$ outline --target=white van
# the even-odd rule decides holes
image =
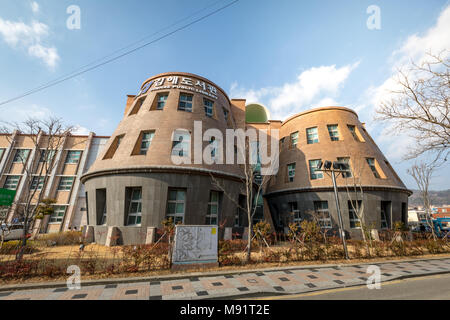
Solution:
[[[5,237],[4,240],[5,241],[21,240],[23,237],[23,232],[24,226],[21,224],[19,224],[7,225],[4,224],[0,226],[2,230],[4,230]],[[28,238],[32,235],[31,234],[27,234],[27,238]]]

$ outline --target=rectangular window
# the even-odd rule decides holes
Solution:
[[[317,127],[312,127],[314,128],[310,128],[306,129],[307,137],[307,144],[314,144],[319,142],[318,129]]]
[[[32,184],[31,182],[30,190],[42,190],[43,185],[44,181],[44,177],[34,176],[32,179]]]
[[[373,158],[366,158],[368,164],[373,173],[376,178],[381,178],[381,177],[377,170],[375,163],[376,160]]]
[[[299,224],[302,222],[302,218],[300,212],[300,211],[298,208],[298,203],[296,202],[291,202],[289,203],[291,212],[293,215],[293,222]]]
[[[133,115],[138,113],[140,109],[146,98],[146,96],[144,97],[139,98],[133,107],[130,113],[129,112],[129,116]]]
[[[223,107],[223,111],[225,120],[226,121],[228,125],[230,125],[229,112],[229,111],[224,108]]]
[[[5,149],[4,148],[0,148],[0,160],[1,162]]]
[[[203,98],[204,103],[204,107],[206,116],[211,117],[213,116],[213,105],[214,105],[213,101]]]
[[[169,189],[168,201],[166,217],[168,218],[172,218],[175,224],[181,223],[181,225],[184,221],[185,209],[185,205],[186,191],[179,189]]]
[[[95,199],[96,203],[96,207],[97,225],[106,225],[107,208],[106,205],[106,189],[96,189],[96,195]]]
[[[295,132],[290,135],[290,146],[292,149],[297,147],[298,141],[298,132]]]
[[[350,131],[352,135],[355,140],[356,141],[360,142],[364,142],[364,140],[360,133],[356,127],[357,126],[351,125],[347,125],[349,130]]]
[[[74,177],[61,177],[60,180],[58,187],[58,191],[70,191],[72,187],[74,181]]]
[[[51,150],[41,149],[40,152],[40,157],[39,162],[42,163],[46,162],[50,163],[52,160],[56,152],[55,150]]]
[[[211,159],[214,160],[215,160],[215,159],[217,152],[217,147],[218,149],[217,143],[215,137],[211,137],[209,142],[211,150]]]
[[[155,133],[155,131],[151,131],[149,132],[144,132],[142,135],[142,137],[140,149],[140,155],[146,155],[149,148],[154,137]]]
[[[287,165],[288,173],[288,180],[289,182],[293,182],[294,181],[295,173],[296,164],[294,163]]]
[[[51,214],[49,222],[52,223],[60,223],[63,221],[66,210],[66,206],[54,206],[54,212]]]
[[[129,205],[127,219],[127,225],[130,226],[140,226],[141,224],[141,220],[142,214],[141,216],[142,208],[142,188],[131,188],[131,199]]]
[[[17,149],[15,155],[13,159],[13,163],[25,163],[27,160],[30,150],[28,149]]]
[[[327,126],[328,128],[329,134],[332,141],[339,141],[339,136],[338,125],[329,125]]]
[[[314,206],[315,212],[317,215],[319,224],[322,228],[326,228],[328,229],[332,228],[332,222],[330,214],[328,210],[328,202],[326,201],[314,201]]]
[[[65,164],[75,164],[79,163],[80,158],[81,154],[81,151],[79,151],[69,150],[67,154]]]
[[[386,213],[384,209],[385,208],[381,208],[381,229],[388,229],[388,221]]]
[[[346,163],[348,166],[348,172],[343,172],[342,175],[343,178],[351,178],[352,176],[350,158],[348,157],[339,157],[337,158],[338,162],[342,163]]]
[[[182,94],[184,93],[180,94],[180,98],[179,103],[178,110],[190,112],[192,112],[192,109],[193,95],[187,94]]]
[[[380,206],[381,210],[380,214],[381,212],[381,229],[388,229],[390,225],[391,207],[392,209],[391,202],[392,201],[381,201],[381,205]],[[419,216],[419,220],[422,220],[420,218]]]
[[[316,167],[319,165],[320,159],[316,159],[318,160],[309,160],[310,174],[310,178],[311,180],[322,179],[323,177],[323,172],[319,172],[316,170],[320,170]]]
[[[157,104],[156,109],[159,110],[163,110],[165,106],[166,102],[168,98],[168,94],[159,94],[157,97]]]
[[[360,210],[362,202],[359,200],[357,201],[348,201],[348,208],[349,216],[350,228],[361,228],[361,222],[357,214],[357,211]]]
[[[208,203],[208,207],[206,217],[205,225],[217,225],[218,223],[219,200],[219,193],[215,191],[211,191],[210,194],[210,198]]]
[[[4,189],[15,190],[16,190],[21,176],[7,176],[5,181],[4,188]]]
[[[183,157],[187,157],[189,156],[190,146],[190,133],[185,131],[175,131],[174,133],[172,149],[172,155],[175,156]]]
[[[113,141],[103,159],[103,160],[108,159],[112,159],[114,155],[121,143],[125,135],[124,134],[122,135],[116,136]]]

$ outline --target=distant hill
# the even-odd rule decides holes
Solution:
[[[431,205],[436,206],[450,205],[450,188],[449,190],[435,191],[429,191],[431,200]],[[423,201],[419,191],[417,190],[411,190],[415,193],[409,197],[409,206],[414,206],[423,205]]]

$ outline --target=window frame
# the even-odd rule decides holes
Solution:
[[[339,128],[338,124],[330,124],[332,125],[327,125],[327,127],[331,141],[335,142],[336,141],[340,141],[340,135]]]
[[[30,191],[40,191],[42,190],[45,178],[44,176],[32,176],[32,180],[30,186]],[[38,181],[35,186],[35,181],[37,180]]]
[[[319,216],[318,218],[319,226],[324,229],[332,229],[333,227],[332,222],[331,215],[329,211],[328,201],[314,201],[314,209],[315,213]],[[326,204],[326,208],[323,207],[323,204]],[[327,218],[324,217],[325,213],[327,216]],[[319,206],[318,206],[320,203],[320,209]]]
[[[60,176],[60,179],[58,184],[57,191],[71,191],[75,182],[75,177],[73,176]],[[63,184],[63,181],[71,181],[70,188],[67,188],[68,184],[66,183]]]
[[[156,106],[155,110],[164,110],[165,107],[168,99],[169,93],[158,93],[156,96]],[[161,101],[161,98],[165,98],[163,99]],[[162,108],[161,106],[162,103]]]
[[[306,129],[306,133],[307,143],[308,145],[312,144],[316,144],[319,143],[319,137],[318,128],[317,126],[315,127],[311,127]],[[315,133],[310,133],[310,130],[314,130],[315,128]],[[313,139],[311,139],[311,136],[313,136]]]
[[[66,158],[64,164],[77,164],[80,162],[82,153],[82,150],[68,150],[67,153]],[[73,155],[72,157],[70,156],[74,154],[78,155],[76,157],[75,155],[76,162],[73,162]]]
[[[127,211],[127,215],[126,226],[139,227],[141,226],[142,222],[142,187],[132,187],[130,191],[130,198],[128,207]],[[133,197],[135,193],[135,191],[139,191],[140,198],[138,199],[133,199]],[[134,203],[136,203],[136,212],[131,212],[132,208]],[[130,218],[135,218],[134,223],[130,223]],[[139,220],[139,223],[136,222]],[[105,206],[106,208],[106,203]]]
[[[50,216],[49,220],[49,224],[59,224],[63,223],[65,215],[67,210],[67,206],[63,205],[53,205],[53,209],[54,211]],[[57,208],[64,208],[64,209],[61,216],[61,212],[58,212]],[[55,219],[57,221],[52,221]],[[60,219],[60,221],[57,220]]]
[[[376,159],[374,158],[366,158],[366,161],[370,168],[375,178],[380,179],[381,179],[381,176],[376,167]],[[373,160],[373,164],[371,164],[370,160]]]
[[[298,141],[299,131],[297,131],[290,134],[290,149],[294,149],[297,148],[298,144]],[[295,140],[295,144],[294,142]]]
[[[316,163],[315,167],[312,166],[312,162],[317,162],[318,162],[322,160],[320,159],[313,159],[308,161],[309,165],[309,169],[310,180],[318,180],[323,179],[323,172],[314,173],[318,170],[317,168],[317,163]]]
[[[3,188],[8,190],[12,190],[16,191],[20,183],[21,177],[21,175],[5,175],[5,181],[3,185]],[[7,183],[8,184],[10,179],[14,179],[17,178],[17,183],[15,184],[15,188],[13,189],[9,187],[7,187]]]
[[[211,190],[207,208],[207,212],[205,218],[205,225],[218,225],[219,214],[220,202],[220,193],[217,191]],[[216,213],[212,213],[210,210],[214,205],[216,208]],[[214,201],[213,202],[212,197],[214,193],[216,196],[216,200]],[[215,219],[216,223],[212,223],[213,219]]]
[[[16,149],[15,155],[14,155],[12,163],[20,163],[24,164],[27,162],[31,149],[27,149],[23,148],[25,149]],[[20,151],[21,152],[23,152],[27,155],[23,157],[21,157],[19,156]],[[21,161],[20,159],[21,158]]]
[[[288,181],[289,182],[294,182],[296,166],[296,163],[292,163],[287,165]]]
[[[185,189],[173,188],[169,188],[167,196],[167,198],[166,219],[173,218],[173,223],[178,224],[181,219],[181,224],[185,223],[184,222],[186,210],[186,204],[187,190]],[[183,212],[181,213],[177,213],[178,204],[183,204]],[[170,204],[174,204],[174,212],[170,214],[169,210]],[[175,197],[175,199],[170,199],[170,193],[172,192],[176,192]],[[178,194],[180,191],[183,195],[184,193],[183,199],[179,200],[178,198]]]
[[[214,101],[211,100],[206,98],[203,98],[203,104],[206,116],[212,118],[214,117]],[[212,105],[208,105],[209,102]],[[210,113],[209,111],[210,109]]]
[[[356,213],[355,209],[353,208],[353,204],[357,201],[353,200],[348,200],[347,205],[348,205],[349,223],[351,229],[361,229],[361,221]],[[357,200],[358,202],[358,207],[361,207],[362,203],[361,200]]]
[[[193,105],[194,95],[192,94],[181,92],[180,93],[179,98],[178,109],[176,110],[180,111],[189,112],[193,112]],[[189,97],[192,99],[190,100],[184,100],[183,97]],[[190,108],[187,109],[185,105],[190,104]],[[182,108],[182,104],[183,102],[184,106]]]

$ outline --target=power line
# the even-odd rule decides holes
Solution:
[[[88,64],[64,76],[58,78],[43,85],[37,87],[10,99],[0,102],[0,106],[2,106],[30,95],[54,86],[88,72],[110,63],[124,57],[172,35],[193,25],[231,6],[240,0],[235,0],[199,18],[153,40],[117,56],[100,63],[93,65],[96,61],[102,60],[111,56],[118,52],[120,52],[127,48],[131,47],[140,42],[173,26],[178,24],[183,21],[215,5],[220,1],[215,2],[211,5],[206,7],[175,23],[154,33],[153,34],[122,48],[115,51],[115,52]],[[82,70],[84,71],[77,71]]]
[[[69,73],[68,73],[41,85],[23,93],[19,96],[22,96],[33,93],[36,90],[42,88],[67,77],[76,73],[86,68],[112,56],[139,43],[140,43],[147,39],[160,33],[165,30],[170,28],[196,15],[201,12],[210,8],[216,5],[217,3],[222,2],[222,0],[218,0],[202,9],[197,11],[186,17],[177,21],[170,25],[161,29],[130,44],[126,46],[116,50],[113,52],[101,58],[97,59],[92,62],[80,67]]]

